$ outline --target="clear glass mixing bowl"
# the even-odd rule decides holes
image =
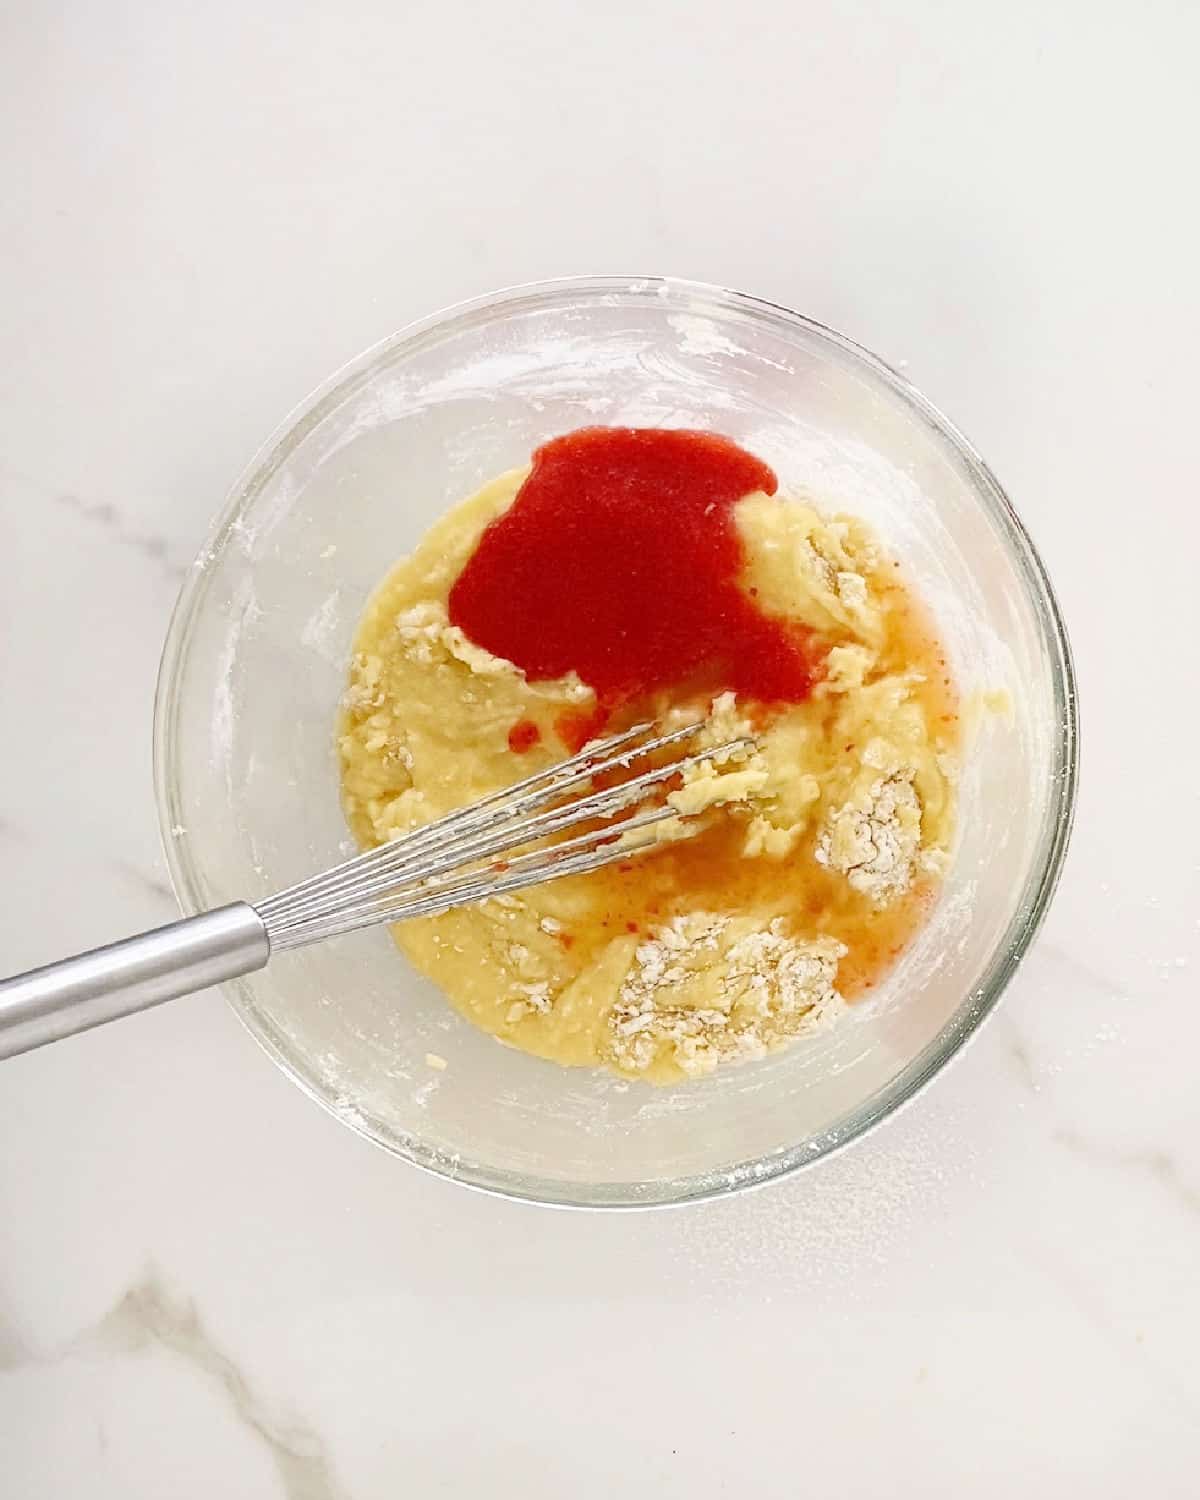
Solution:
[[[517,288],[464,304],[400,332],[355,360],[294,413],[240,479],[182,591],[163,655],[155,722],[156,791],[170,872],[185,910],[264,896],[352,852],[340,812],[332,730],[356,620],[372,587],[442,511],[551,435],[589,423],[707,427],[734,437],[776,468],[784,491],[800,489],[868,518],[902,559],[939,618],[964,692],[1010,691],[1012,714],[984,714],[965,760],[958,853],[934,918],[874,1000],[854,1007],[846,1023],[770,1059],[667,1090],[546,1063],[502,1046],[461,1019],[377,929],[278,957],[262,973],[226,987],[233,1007],[277,1064],[337,1117],[406,1160],[467,1184],[546,1203],[600,1206],[652,1205],[717,1195],[809,1165],[888,1115],[948,1061],[993,1007],[1038,927],[1056,883],[1069,834],[1076,777],[1076,701],[1067,640],[1044,569],[997,481],[954,427],[898,374],[846,338],[790,311],[723,289],[666,279],[580,278]]]

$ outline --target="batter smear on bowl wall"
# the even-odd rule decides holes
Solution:
[[[706,432],[590,427],[552,440],[533,453],[531,466],[500,475],[446,515],[376,589],[360,623],[338,733],[345,815],[360,845],[370,848],[561,759],[601,733],[652,719],[666,729],[702,720],[699,745],[752,736],[754,745],[722,763],[692,767],[670,796],[681,817],[657,825],[657,848],[629,861],[393,929],[400,948],[475,1024],[536,1056],[667,1084],[766,1055],[823,1023],[875,986],[925,921],[949,856],[960,726],[956,689],[931,618],[865,524],[803,496],[780,497],[773,470],[732,441]]]

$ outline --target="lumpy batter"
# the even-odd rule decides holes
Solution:
[[[552,763],[597,732],[653,716],[665,727],[704,719],[709,744],[753,733],[756,748],[732,763],[699,769],[672,797],[685,823],[661,825],[662,846],[622,864],[393,929],[399,946],[471,1020],[508,1043],[545,1058],[668,1083],[767,1054],[824,1021],[873,986],[911,939],[932,903],[953,830],[953,766],[959,738],[957,699],[941,647],[923,610],[864,525],[848,515],[826,516],[804,498],[778,499],[771,469],[723,438],[659,430],[589,429],[545,445],[527,469],[504,474],[450,512],[380,585],[361,619],[339,733],[345,813],[359,843],[371,847]]]

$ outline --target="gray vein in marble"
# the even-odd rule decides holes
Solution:
[[[47,487],[28,474],[5,461],[0,461],[0,472],[46,496],[55,503],[101,528],[114,543],[139,553],[155,563],[163,573],[176,583],[182,580],[188,571],[186,566],[173,562],[170,557],[168,539],[160,534],[140,531],[127,525],[116,506],[106,501],[91,501],[72,493]]]
[[[165,878],[158,875],[153,875],[133,864],[123,860],[115,860],[112,865],[132,883],[159,900],[166,900],[174,904],[175,900],[174,892]]]
[[[173,1299],[156,1276],[147,1272],[96,1327],[83,1336],[83,1344],[116,1353],[135,1353],[155,1344],[174,1353],[219,1385],[235,1415],[268,1446],[288,1500],[339,1500],[345,1493],[336,1481],[318,1433],[304,1422],[282,1420],[252,1388],[237,1364],[210,1339],[189,1299]]]
[[[1157,1383],[1162,1394],[1181,1407],[1193,1420],[1200,1412],[1195,1392],[1181,1382],[1176,1373],[1148,1350],[1140,1332],[1132,1333],[1114,1318],[1111,1311],[1079,1275],[1060,1262],[1058,1257],[1043,1253],[1035,1257],[1035,1261],[1052,1279],[1066,1298],[1097,1332],[1116,1352],[1123,1366],[1140,1365],[1145,1374]]]
[[[320,1436],[312,1426],[295,1418],[285,1418],[254,1388],[236,1362],[215,1343],[205,1329],[190,1299],[173,1297],[158,1276],[148,1270],[97,1324],[83,1331],[65,1347],[47,1356],[34,1355],[0,1324],[0,1368],[14,1369],[33,1364],[53,1364],[69,1358],[93,1355],[135,1356],[156,1348],[174,1355],[219,1388],[232,1414],[268,1448],[287,1500],[348,1500],[347,1493],[338,1482]]]
[[[11,1322],[0,1315],[0,1373],[15,1371],[31,1362],[31,1353],[26,1343]]]
[[[1114,1165],[1150,1176],[1189,1213],[1200,1216],[1200,1191],[1185,1179],[1175,1159],[1167,1153],[1158,1149],[1128,1151],[1106,1147],[1068,1129],[1058,1129],[1054,1135],[1054,1140],[1074,1153],[1100,1165]]]
[[[1083,961],[1043,938],[1035,951],[1082,980],[1088,987],[1113,998],[1124,999],[1127,993],[1126,987],[1116,982],[1110,977],[1102,974]]]
[[[1015,1070],[1022,1084],[1030,1091],[1036,1093],[1040,1090],[1031,1054],[1025,1041],[1018,1031],[1014,1029],[1014,1035],[1008,1046],[1008,1053],[1014,1064]]]
[[[56,503],[102,527],[117,544],[134,550],[156,563],[165,574],[178,583],[187,573],[186,567],[171,561],[166,538],[158,534],[135,531],[125,525],[115,507],[107,502],[90,502],[68,492],[56,492],[53,496]]]
[[[999,1044],[1012,1064],[1012,1070],[1018,1082],[1032,1094],[1040,1093],[1041,1087],[1029,1042],[1010,1011],[1003,1011],[999,1019],[998,1030],[1007,1032],[1007,1039]]]

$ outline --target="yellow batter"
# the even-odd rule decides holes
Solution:
[[[624,1075],[668,1083],[772,1051],[825,1020],[876,982],[924,919],[947,855],[953,825],[953,766],[959,738],[957,702],[941,648],[922,611],[866,528],[850,516],[824,517],[808,504],[752,494],[734,512],[746,559],[742,583],[764,611],[804,623],[829,646],[826,674],[808,702],[761,715],[725,696],[712,703],[661,700],[653,705],[666,726],[709,716],[712,743],[743,731],[758,734],[758,749],[738,762],[701,772],[674,797],[681,815],[733,798],[704,817],[705,831],[629,862],[393,929],[399,947],[469,1019],[509,1044],[563,1064],[608,1067]],[[502,475],[444,517],[379,586],[361,620],[338,735],[346,818],[361,846],[375,845],[563,758],[553,723],[565,710],[594,708],[594,695],[575,677],[531,684],[514,666],[478,648],[447,620],[447,593],[487,524],[512,502],[527,470]],[[509,749],[509,730],[522,719],[538,724],[542,741],[521,755]]]

